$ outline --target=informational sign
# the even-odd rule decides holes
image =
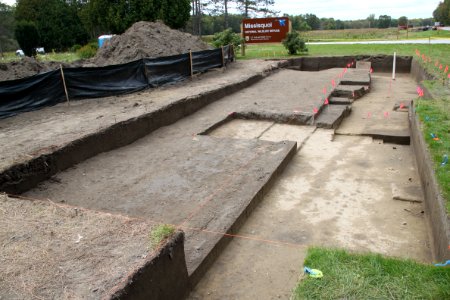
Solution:
[[[290,24],[289,18],[285,17],[278,18],[266,18],[248,19],[244,19],[242,25],[242,33],[246,43],[279,43],[285,38],[287,34],[290,30]]]

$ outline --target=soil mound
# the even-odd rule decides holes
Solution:
[[[98,50],[97,54],[92,61],[93,64],[100,66],[125,63],[139,59],[144,58],[167,56],[185,53],[189,52],[189,50],[198,51],[210,49],[210,47],[199,38],[190,34],[174,30],[162,23],[158,22],[146,22],[142,21],[134,24],[123,34],[112,38],[108,47],[103,47]]]
[[[65,63],[45,61],[39,61],[31,57],[24,57],[19,60],[6,63],[0,63],[0,81],[14,80],[31,76],[38,74],[48,72],[60,68],[60,63],[65,67],[79,66],[75,63],[71,64]]]
[[[35,75],[39,73],[45,72],[50,70],[48,67],[32,58],[25,57],[20,60],[8,63],[0,63],[0,81],[12,80],[16,79],[30,76]]]

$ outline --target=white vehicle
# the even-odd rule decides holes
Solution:
[[[16,56],[23,57],[26,55],[24,53],[23,50],[19,49],[15,51],[16,55]]]
[[[39,48],[35,48],[36,54],[45,54],[45,52],[44,47],[37,47]]]

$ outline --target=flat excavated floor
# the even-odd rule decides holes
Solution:
[[[240,140],[219,138],[197,135],[227,117],[231,112],[255,111],[269,115],[278,111],[295,116],[294,110],[301,105],[306,112],[321,103],[321,88],[337,70],[309,73],[283,70],[244,90],[226,97],[171,125],[157,130],[131,145],[101,154],[60,173],[25,194],[29,197],[62,202],[87,208],[146,218],[154,222],[175,224],[187,230],[185,249],[189,272],[193,273],[222,237],[220,233],[226,232],[259,194],[278,170],[289,158],[296,144],[292,142],[279,142],[291,138],[287,136],[279,136],[276,132],[277,127],[271,122],[274,131],[268,131],[267,134],[275,134],[277,143],[253,139]],[[281,85],[289,96],[280,101],[281,94],[269,93]],[[308,91],[297,94],[300,86],[307,83]],[[202,230],[212,231],[220,234],[205,234]]]
[[[391,99],[385,93],[390,92],[379,87],[390,83],[386,76],[374,76],[375,88],[367,99],[385,99],[380,103],[369,106],[378,122],[367,121],[360,113],[352,113],[340,127],[353,132],[348,135],[339,129],[340,135],[335,135],[333,130],[317,129],[300,138],[305,142],[273,187],[227,247],[191,294],[190,299],[288,299],[302,272],[302,265],[307,247],[314,245],[345,248],[353,251],[372,252],[393,256],[410,258],[424,262],[432,261],[425,214],[422,203],[398,201],[393,199],[392,184],[399,188],[417,190],[421,199],[419,176],[415,166],[414,155],[410,146],[384,143],[380,140],[358,135],[378,129],[382,120],[386,129],[391,121],[393,133],[408,131],[407,119],[400,123],[398,118],[383,118],[386,110],[391,117],[394,99],[407,99],[416,87],[408,77],[398,78],[396,84],[402,85],[402,89],[391,89]],[[246,128],[254,127],[259,133],[251,132],[248,136],[264,138],[264,126],[246,124]],[[233,126],[242,125],[229,123],[229,133],[233,138],[239,130]],[[359,107],[369,107],[364,97],[356,101]],[[226,136],[223,129],[219,128],[209,134]],[[243,138],[244,132],[238,138]]]

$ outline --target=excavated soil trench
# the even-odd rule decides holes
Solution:
[[[263,299],[289,298],[300,276],[307,247],[313,245],[344,248],[355,251],[366,251],[430,262],[432,258],[424,209],[422,203],[423,197],[413,151],[409,145],[402,145],[408,128],[407,112],[393,111],[394,102],[406,103],[413,95],[415,86],[413,80],[407,76],[402,76],[393,83],[387,75],[374,75],[370,93],[354,103],[351,114],[336,131],[300,126],[282,126],[268,122],[242,121],[232,121],[209,133],[213,137],[269,139],[273,136],[283,136],[302,145],[286,169],[237,234],[244,237],[254,237],[258,239],[235,238],[219,257],[190,295],[190,299]],[[386,143],[378,137],[393,141],[399,143]]]
[[[131,144],[87,159],[57,174],[23,194],[28,198],[43,199],[140,218],[158,223],[170,223],[186,231],[185,253],[192,286],[198,284],[190,298],[267,298],[288,296],[299,275],[306,247],[312,245],[338,246],[353,250],[362,250],[429,261],[431,257],[422,203],[392,200],[394,192],[407,200],[419,201],[423,198],[411,148],[403,143],[408,126],[406,112],[393,112],[394,102],[408,102],[415,90],[414,81],[407,76],[400,76],[395,83],[381,73],[374,76],[369,94],[356,101],[369,91],[362,86],[351,88],[350,96],[341,105],[342,94],[333,94],[332,88],[324,89],[343,70],[331,69],[318,72],[302,72],[291,70],[281,70],[247,88],[216,101],[211,99],[186,112],[177,112],[181,119],[173,124],[169,123]],[[123,146],[137,127],[124,125],[113,143]],[[368,75],[349,70],[348,77],[359,76],[365,85]],[[349,103],[354,111],[336,131],[323,128],[336,128],[349,112]],[[247,238],[231,239],[223,233],[236,233]],[[330,106],[323,106],[324,98],[330,98]],[[90,156],[81,154],[78,162]]]

